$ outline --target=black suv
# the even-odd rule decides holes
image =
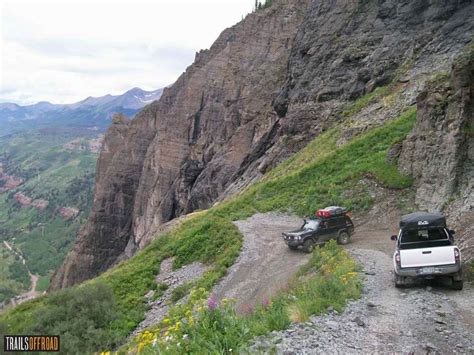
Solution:
[[[316,212],[317,217],[306,220],[300,229],[282,234],[283,239],[291,250],[297,250],[300,246],[304,250],[309,253],[313,251],[315,245],[323,243],[331,239],[336,239],[338,243],[343,245],[349,242],[351,235],[354,231],[354,226],[348,214],[347,209],[335,206],[331,206]]]

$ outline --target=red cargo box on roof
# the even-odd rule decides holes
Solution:
[[[323,209],[320,209],[315,212],[316,217],[324,218],[327,218],[338,215],[345,214],[348,212],[347,208],[336,206],[330,206]]]

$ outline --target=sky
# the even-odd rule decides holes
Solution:
[[[210,47],[222,30],[238,22],[248,13],[252,11],[254,0],[107,0],[72,0],[50,1],[0,0],[0,102],[13,102],[21,104],[31,104],[40,101],[49,101],[55,103],[73,103],[89,96],[101,96],[107,94],[120,94],[134,87],[151,90],[172,84],[193,60],[196,52]]]

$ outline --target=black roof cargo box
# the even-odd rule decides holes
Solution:
[[[431,228],[441,228],[446,227],[446,220],[444,216],[440,213],[416,212],[402,216],[400,223],[400,228],[404,230],[410,229]]]

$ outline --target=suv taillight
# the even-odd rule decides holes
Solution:
[[[454,248],[454,252],[455,262],[458,263],[460,262],[460,252],[458,248]]]
[[[398,250],[395,255],[395,260],[398,268],[402,267],[401,266],[400,252],[399,254]]]

